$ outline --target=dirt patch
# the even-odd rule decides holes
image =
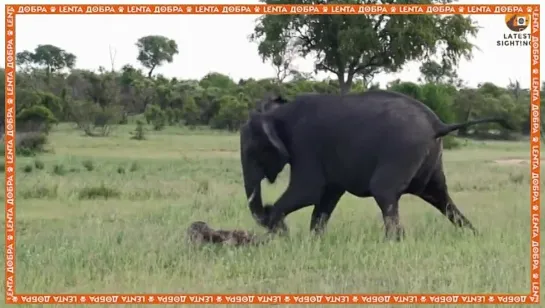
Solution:
[[[202,148],[196,148],[198,149],[193,149],[193,151],[200,152],[213,152],[211,153],[218,152],[225,152],[234,153],[240,151],[237,149],[220,149]]]
[[[506,165],[513,165],[526,164],[530,163],[528,159],[516,159],[512,158],[514,159],[502,159],[494,160],[495,163]]]

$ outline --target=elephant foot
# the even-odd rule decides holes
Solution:
[[[271,223],[271,217],[274,207],[271,205],[265,205],[264,208],[263,222],[262,225],[269,229],[268,233],[278,235],[284,236],[288,234],[289,232],[287,225],[285,223],[284,219],[279,220],[278,222],[273,225]]]

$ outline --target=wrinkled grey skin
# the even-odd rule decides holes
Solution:
[[[359,94],[351,94],[343,96],[314,94],[300,95],[293,102],[287,103],[281,98],[269,103],[267,108],[251,114],[250,118],[241,130],[241,159],[245,189],[251,212],[258,223],[273,232],[286,229],[283,218],[293,212],[310,205],[315,205],[312,213],[310,226],[311,230],[319,233],[323,231],[340,198],[347,192],[360,197],[373,197],[382,211],[387,238],[399,239],[405,234],[399,221],[398,202],[402,194],[414,194],[434,206],[456,226],[468,228],[476,232],[469,220],[458,209],[449,195],[442,164],[442,137],[457,129],[480,123],[496,122],[508,127],[502,119],[486,119],[457,124],[444,124],[434,112],[422,103],[402,94],[380,90]],[[272,184],[287,163],[291,166],[289,186],[273,206],[263,207],[260,182],[264,177]]]
[[[248,122],[241,127],[240,134],[240,149],[243,174],[245,190],[251,212],[255,220],[262,226],[266,226],[265,218],[269,217],[271,206],[263,206],[261,194],[261,181],[265,176],[264,169],[250,152],[253,151],[248,146],[252,144],[252,133]],[[284,98],[274,95],[269,95],[266,99],[256,103],[255,113],[265,113],[273,110],[287,102]],[[281,230],[288,231],[285,224],[282,219],[277,225]],[[283,165],[274,177],[274,180],[268,180],[273,183],[278,173],[283,169]],[[275,151],[272,148],[270,150]]]

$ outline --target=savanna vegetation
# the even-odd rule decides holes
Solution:
[[[17,292],[108,292],[173,292],[378,293],[527,292],[529,285],[529,187],[527,141],[529,126],[529,92],[514,79],[506,88],[486,82],[470,88],[455,71],[460,58],[470,58],[473,47],[469,40],[479,30],[468,16],[374,16],[292,16],[270,15],[259,18],[251,38],[261,56],[275,67],[277,75],[269,79],[233,79],[214,70],[199,80],[185,80],[156,73],[175,59],[181,47],[173,39],[158,35],[144,36],[135,43],[139,65],[86,70],[77,68],[77,56],[61,46],[45,44],[17,53],[16,115],[17,123]],[[515,129],[508,131],[496,125],[480,125],[447,138],[445,158],[447,180],[456,203],[482,233],[479,238],[455,231],[446,218],[419,199],[405,196],[401,202],[402,219],[407,230],[407,239],[400,243],[384,243],[380,211],[373,201],[347,196],[342,199],[322,239],[308,239],[309,208],[288,216],[291,235],[259,248],[191,247],[184,240],[184,231],[191,221],[204,220],[214,227],[259,229],[249,215],[243,190],[236,131],[260,101],[269,94],[280,94],[289,98],[304,92],[327,93],[359,93],[381,87],[413,96],[428,105],[447,123],[492,116],[504,117]],[[378,73],[399,71],[409,61],[421,62],[421,79],[417,82],[395,81],[383,86],[372,81]],[[331,72],[335,79],[315,80],[312,73],[297,71],[293,59],[311,55],[316,58],[315,70]],[[277,184],[266,186],[264,200],[273,202],[287,183],[288,167]]]

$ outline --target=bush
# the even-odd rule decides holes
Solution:
[[[391,91],[393,91],[401,93],[411,97],[417,100],[422,101],[424,100],[424,97],[422,89],[418,84],[411,82],[400,82],[402,83],[393,84],[390,88]]]
[[[169,107],[164,110],[165,114],[166,120],[169,125],[173,125],[177,123],[178,119],[177,118],[176,112],[170,107]]]
[[[444,137],[443,138],[443,148],[446,149],[454,149],[459,148],[463,145],[462,144],[459,139],[453,136],[449,135],[448,135]]]
[[[58,122],[53,113],[53,112],[46,107],[41,105],[35,105],[24,109],[18,113],[16,117],[17,123],[17,130],[23,132],[42,132],[46,134],[50,131],[52,125]]]
[[[78,195],[78,196],[80,200],[86,199],[90,200],[92,199],[105,198],[103,199],[117,198],[121,196],[120,192],[112,188],[108,188],[103,183],[101,186],[95,187],[86,187],[81,190],[80,191]]]
[[[28,189],[22,190],[18,193],[18,198],[19,196],[23,199],[52,199],[57,197],[58,195],[58,184],[57,184],[53,186],[46,186],[40,185],[34,186]]]
[[[123,112],[121,115],[120,119],[118,124],[123,125],[124,125],[128,124],[129,120],[127,112]]]
[[[31,157],[36,155],[37,154],[33,152],[26,148],[20,148],[16,151],[17,153],[15,154],[25,157]]]
[[[45,165],[43,162],[44,161],[39,160],[35,160],[34,163],[35,168],[39,170],[40,170],[44,169]]]
[[[120,71],[112,72],[100,67],[98,71],[83,69],[73,69],[68,72],[46,72],[42,69],[29,67],[18,73],[16,112],[17,122],[17,134],[28,132],[48,133],[59,121],[66,123],[75,122],[88,136],[106,136],[121,123],[131,123],[133,134],[124,137],[143,141],[143,131],[138,123],[134,126],[137,117],[146,123],[146,134],[151,129],[160,130],[169,125],[185,124],[190,128],[207,125],[219,129],[236,130],[245,119],[249,109],[259,108],[265,97],[274,94],[290,99],[302,93],[314,93],[318,94],[339,93],[339,81],[328,79],[317,82],[310,73],[291,71],[289,81],[281,82],[276,78],[234,80],[228,76],[212,72],[200,80],[183,80],[161,76],[146,76],[144,70],[125,65]],[[431,82],[427,84],[404,82],[398,79],[388,84],[388,89],[410,96],[425,103],[445,122],[463,122],[467,120],[490,117],[503,117],[516,128],[517,132],[527,136],[531,125],[529,111],[530,93],[516,81],[503,88],[487,82],[471,88],[464,85],[455,75],[448,63],[434,63],[421,63],[423,79]],[[459,129],[457,134],[489,139],[510,139],[510,132],[491,123],[473,126],[466,131]],[[350,92],[362,93],[376,86],[364,78],[355,78]],[[35,155],[34,150],[18,147],[17,155]]]
[[[137,171],[139,167],[137,163],[138,162],[133,162],[130,167],[129,171],[132,172],[133,172]]]
[[[199,121],[199,108],[195,101],[193,97],[186,97],[188,98],[184,99],[182,108],[181,112],[181,116],[182,120],[186,123],[184,124],[191,127],[198,125]]]
[[[248,104],[232,96],[223,96],[220,101],[220,108],[217,114],[212,119],[211,124],[212,128],[219,129],[226,129],[232,131],[238,130],[243,123],[247,120],[249,112]]]
[[[18,133],[16,140],[17,146],[16,150],[18,155],[25,156],[33,156],[39,153],[45,152],[45,146],[48,142],[48,138],[46,133],[36,132],[27,132],[25,133]]]
[[[50,92],[44,91],[46,92],[42,91],[37,93],[40,98],[39,103],[46,108],[51,111],[54,116],[54,118],[60,119],[61,116],[62,118],[63,112],[63,102],[61,98],[54,94]]]
[[[107,106],[103,107],[97,103],[86,101],[74,101],[71,106],[71,118],[75,121],[78,126],[87,136],[96,137],[101,137],[108,136],[111,132],[112,125],[119,123],[122,114],[120,106]]]
[[[451,123],[455,121],[455,114],[452,108],[453,98],[450,94],[449,87],[442,85],[438,85],[429,83],[422,86],[422,93],[423,97],[422,102],[435,112],[440,119],[445,123]]]
[[[90,171],[94,170],[94,165],[93,161],[89,160],[86,160],[82,162],[83,167],[88,171]]]
[[[131,139],[138,140],[145,140],[145,133],[144,122],[141,120],[137,120],[136,122],[136,126],[135,130],[131,133],[132,135]]]
[[[158,131],[163,129],[166,126],[167,122],[167,116],[165,112],[157,105],[148,105],[145,112],[146,121],[150,124],[152,124],[154,129]]]
[[[60,164],[56,164],[53,168],[53,173],[57,175],[61,175],[61,176],[66,174],[67,172],[64,166],[65,165]]]
[[[33,169],[33,166],[31,165],[25,165],[23,168],[23,172],[26,173],[31,173]]]

